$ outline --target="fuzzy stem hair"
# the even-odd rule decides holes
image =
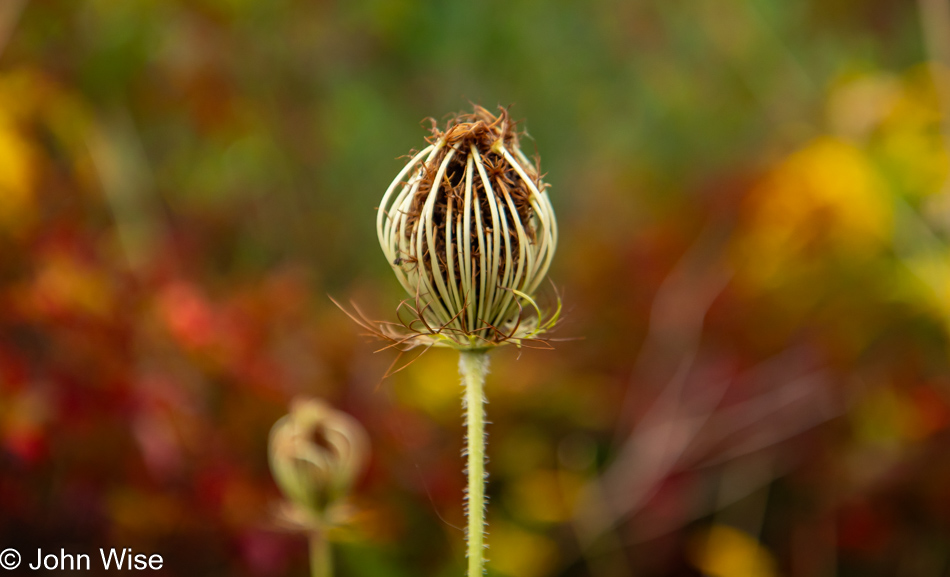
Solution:
[[[485,468],[486,455],[485,450],[487,434],[485,430],[485,410],[484,382],[488,369],[488,357],[486,351],[461,351],[459,364],[460,372],[465,390],[463,400],[466,424],[466,445],[465,449],[467,478],[466,509],[468,520],[466,536],[467,540],[468,577],[482,577],[484,573],[485,525],[485,485],[488,477]]]

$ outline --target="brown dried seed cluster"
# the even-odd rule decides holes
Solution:
[[[497,117],[481,106],[476,106],[473,113],[458,114],[448,122],[445,131],[439,130],[433,119],[432,135],[426,141],[434,144],[444,139],[447,146],[440,149],[436,155],[422,167],[423,176],[407,213],[406,236],[414,234],[424,205],[432,188],[440,165],[451,150],[466,151],[474,145],[486,170],[496,202],[504,203],[508,195],[513,202],[520,222],[529,239],[534,242],[536,237],[530,202],[531,190],[509,162],[501,154],[491,149],[499,139],[509,148],[520,149],[518,135],[504,108]],[[451,204],[458,231],[463,217],[459,207],[463,206],[466,164],[464,155],[456,153],[446,166],[434,205],[432,221],[436,231],[436,252],[442,273],[446,272],[447,258],[457,259],[457,253],[447,257],[445,220]],[[504,213],[511,246],[512,265],[516,267],[519,256],[519,240],[512,214]],[[478,201],[481,214],[491,214],[483,180],[475,177],[472,182],[473,192]],[[540,191],[546,186],[540,181],[537,164],[522,166]],[[469,234],[472,246],[477,246],[478,233],[474,230]],[[492,234],[493,228],[489,222],[483,225],[483,233]],[[401,260],[407,264],[413,263],[414,258],[408,255]],[[423,259],[429,276],[433,275],[428,260]],[[478,259],[477,249],[472,257]]]

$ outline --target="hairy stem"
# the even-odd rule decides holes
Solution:
[[[463,400],[466,421],[467,489],[467,513],[468,519],[467,534],[468,577],[482,577],[484,572],[485,504],[485,447],[486,441],[484,405],[485,399],[483,390],[485,378],[488,371],[488,360],[487,353],[483,351],[462,351],[460,355],[459,367],[465,389]]]
[[[333,577],[333,563],[331,545],[324,532],[318,531],[310,534],[309,541],[311,577]]]

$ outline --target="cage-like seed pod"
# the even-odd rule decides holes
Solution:
[[[272,474],[281,490],[293,506],[316,519],[322,519],[330,506],[345,497],[356,477],[364,467],[368,456],[369,444],[365,431],[355,419],[317,399],[301,398],[293,402],[290,413],[277,421],[270,432],[269,455]]]
[[[377,217],[378,240],[400,283],[414,297],[413,318],[406,326],[413,333],[435,337],[430,343],[463,348],[480,348],[511,341],[516,343],[533,338],[557,319],[543,322],[539,315],[526,319],[522,313],[526,302],[537,312],[533,296],[548,271],[557,243],[557,222],[537,165],[530,162],[519,147],[518,135],[504,108],[497,117],[478,105],[472,114],[458,114],[443,132],[434,127],[427,147],[413,155],[384,194]]]

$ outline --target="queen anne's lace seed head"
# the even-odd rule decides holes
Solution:
[[[557,243],[557,223],[538,165],[530,162],[519,147],[518,135],[503,108],[497,117],[478,105],[473,113],[456,115],[443,132],[434,127],[427,147],[413,155],[384,194],[376,220],[379,242],[400,283],[412,297],[401,306],[403,323],[380,325],[378,333],[408,347],[423,344],[473,349],[511,342],[533,341],[557,320],[557,314],[543,320],[533,297],[549,268]]]
[[[331,509],[343,500],[357,476],[365,466],[370,446],[365,431],[355,419],[317,399],[296,399],[292,405],[290,413],[279,420],[271,430],[269,444],[270,467],[274,478],[290,505],[286,518],[293,519],[299,524],[325,523],[332,515]]]

